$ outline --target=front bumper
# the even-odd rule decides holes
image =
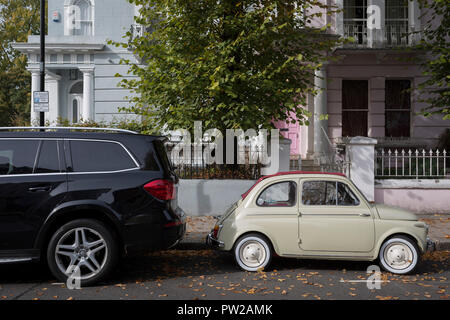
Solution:
[[[432,240],[428,237],[427,237],[426,241],[427,243],[426,252],[431,252],[435,251],[437,246],[437,242]]]
[[[224,242],[218,240],[213,237],[213,233],[212,232],[208,234],[206,238],[206,244],[214,248],[223,248],[225,246]]]

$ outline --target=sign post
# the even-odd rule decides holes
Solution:
[[[34,112],[40,112],[41,115],[45,112],[49,112],[49,92],[47,91],[34,91],[33,94]]]
[[[43,94],[45,91],[45,18],[46,20],[45,0],[40,0],[40,92],[36,92],[38,95],[38,99],[45,98],[45,94]],[[40,126],[43,127],[45,126],[45,115],[44,111],[40,111]],[[48,113],[48,91],[47,94],[47,111]],[[35,106],[35,111],[39,111],[36,108],[36,101],[34,100]],[[33,93],[33,100],[35,98],[35,91]]]

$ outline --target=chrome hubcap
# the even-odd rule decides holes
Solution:
[[[266,257],[266,251],[263,245],[256,241],[252,240],[245,243],[241,246],[239,254],[242,262],[247,266],[253,268],[260,266],[265,261]]]
[[[412,264],[414,257],[412,250],[405,244],[401,243],[393,243],[385,248],[384,258],[386,262],[391,268],[400,270],[408,268]]]
[[[67,275],[72,275],[76,270],[81,279],[87,279],[93,277],[101,271],[107,261],[108,255],[108,250],[106,242],[100,234],[94,230],[89,228],[80,227],[70,230],[61,237],[56,246],[55,257],[57,265],[61,272]]]

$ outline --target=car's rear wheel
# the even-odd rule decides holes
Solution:
[[[420,257],[420,252],[415,242],[407,236],[395,236],[385,241],[380,249],[379,256],[379,260],[382,268],[386,271],[396,274],[405,274],[413,272],[416,268]]]
[[[55,232],[50,241],[47,250],[47,261],[50,269],[55,277],[61,281],[73,283],[74,287],[77,283],[81,286],[88,286],[103,279],[110,273],[117,263],[119,255],[117,245],[114,239],[113,234],[109,228],[99,221],[90,219],[78,219],[70,222],[64,225]],[[71,277],[70,281],[66,281]]]
[[[257,234],[254,233],[245,235],[238,239],[234,248],[234,256],[236,261],[240,268],[246,271],[256,271],[261,270],[267,267],[270,263],[273,255],[271,245],[269,241],[264,236]]]

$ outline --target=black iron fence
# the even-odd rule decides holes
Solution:
[[[167,142],[166,147],[167,153],[176,174],[183,179],[249,179],[254,180],[261,177],[261,171],[263,160],[266,155],[265,149],[261,146],[247,145],[241,148],[235,147],[232,153],[233,157],[227,161],[226,157],[215,149],[214,143],[207,143],[183,145],[179,143]]]

